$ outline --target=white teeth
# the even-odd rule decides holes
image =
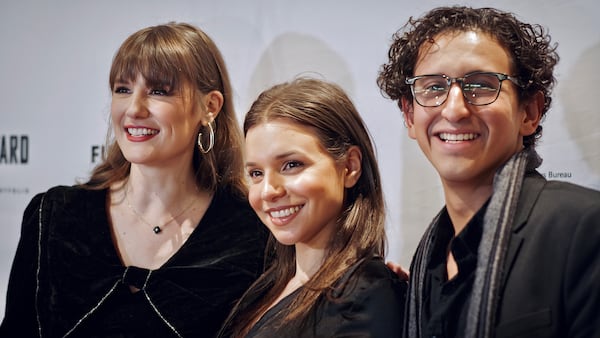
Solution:
[[[158,133],[158,131],[156,130],[145,128],[127,128],[128,133],[132,135],[133,136],[138,136],[153,135]]]
[[[440,133],[439,136],[442,140],[451,142],[454,141],[461,141],[472,140],[476,138],[477,134],[472,133],[458,134],[444,133]]]
[[[292,207],[285,209],[270,212],[270,216],[274,218],[278,218],[285,217],[289,216],[297,212],[301,209],[299,206],[295,206],[297,207]]]

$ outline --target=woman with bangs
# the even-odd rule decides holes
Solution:
[[[0,328],[1,337],[213,337],[235,302],[262,271],[266,231],[248,204],[241,152],[242,136],[233,108],[229,78],[221,54],[212,40],[198,28],[184,23],[169,23],[142,29],[126,39],[114,57],[109,79],[112,96],[108,151],[103,162],[94,169],[88,181],[71,186],[57,186],[35,196],[25,210],[20,240],[10,275],[5,317]]]

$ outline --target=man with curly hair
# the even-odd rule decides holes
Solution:
[[[444,193],[445,205],[426,230],[411,263],[405,337],[599,337],[600,324],[600,192],[565,182],[547,181],[536,169],[542,161],[534,149],[542,130],[541,122],[550,108],[552,89],[555,83],[553,72],[559,58],[547,32],[542,26],[521,22],[514,14],[491,8],[454,7],[435,8],[419,18],[411,18],[405,26],[395,34],[389,52],[389,62],[382,66],[377,82],[386,96],[398,102],[410,137],[415,140],[440,177]]]

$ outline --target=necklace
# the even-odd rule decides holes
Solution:
[[[126,203],[128,207],[137,218],[148,226],[152,227],[152,231],[157,235],[161,232],[164,227],[189,210],[196,200],[194,197],[191,202],[184,208],[180,212],[173,216],[167,221],[161,225],[154,225],[144,219],[141,214],[139,214],[131,204],[128,198],[127,190],[128,190],[126,186],[124,191]]]

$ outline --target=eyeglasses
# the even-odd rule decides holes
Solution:
[[[499,95],[503,80],[509,80],[519,87],[522,87],[521,83],[517,78],[500,73],[490,72],[473,72],[461,77],[454,78],[439,74],[431,75],[422,75],[404,79],[405,83],[410,85],[413,96],[418,104],[424,107],[436,107],[441,105],[447,100],[449,91],[452,84],[456,82],[460,84],[464,98],[469,104],[478,106],[487,105],[495,102]]]

